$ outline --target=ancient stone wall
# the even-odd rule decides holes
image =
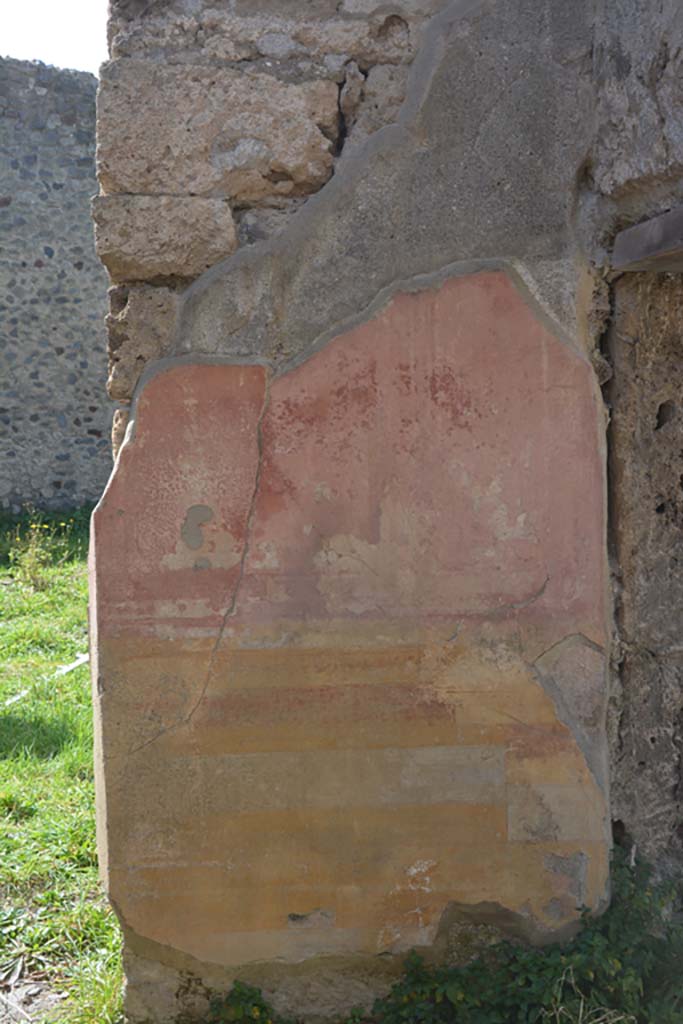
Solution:
[[[464,917],[540,941],[567,933],[582,903],[600,909],[606,897],[610,774],[613,818],[661,866],[675,864],[680,836],[681,694],[677,633],[678,447],[675,357],[679,279],[618,278],[610,264],[617,231],[680,200],[682,18],[674,0],[661,5],[471,0],[430,4],[366,0],[146,3],[120,0],[111,5],[109,63],[99,96],[97,246],[114,282],[109,318],[111,395],[130,407],[130,424],[111,486],[94,519],[93,626],[100,851],[109,889],[125,929],[130,1019],[170,1021],[180,1012],[201,1013],[208,994],[240,976],[264,985],[287,1013],[332,1017],[385,987],[403,948],[456,949]]]
[[[614,285],[614,316],[606,341],[614,373],[606,389],[611,411],[610,443],[612,544],[615,564],[615,596],[619,634],[614,650],[615,669],[612,702],[613,783],[611,813],[647,857],[680,867],[683,848],[683,645],[681,611],[683,600],[683,419],[681,401],[683,390],[683,283],[680,275],[637,273],[622,276]]]
[[[98,499],[111,470],[110,437],[111,407],[101,389],[107,363],[103,321],[106,303],[106,277],[95,255],[89,201],[96,188],[94,165],[96,79],[91,75],[8,59],[0,63],[0,504],[12,507],[28,502],[48,507],[74,505]]]
[[[601,299],[594,305],[595,321],[604,331],[600,346],[606,361],[600,365],[609,417],[610,537],[616,619],[609,723],[612,771],[611,803],[616,835],[630,837],[641,852],[663,869],[681,871],[683,843],[683,748],[682,744],[683,672],[681,665],[681,573],[680,458],[683,447],[683,419],[680,414],[681,317],[683,278],[680,274],[613,271],[610,252],[616,232],[683,203],[683,8],[674,0],[667,0],[655,9],[645,0],[621,4],[604,3],[597,21],[594,52],[597,130],[579,204],[579,222],[587,252],[605,276]]]
[[[166,352],[171,344],[179,295],[193,279],[237,248],[278,235],[305,200],[328,181],[341,160],[356,153],[363,139],[395,119],[405,94],[408,70],[418,49],[423,27],[444,0],[404,0],[392,5],[365,0],[319,0],[301,5],[271,2],[190,3],[176,0],[162,4],[113,3],[108,25],[112,61],[103,69],[99,101],[98,170],[101,194],[94,207],[98,251],[114,282],[109,320],[111,396],[126,404],[147,361]],[[117,417],[117,439],[121,439],[125,417]]]

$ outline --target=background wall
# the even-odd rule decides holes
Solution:
[[[90,198],[97,191],[94,163],[96,78],[90,74],[57,69],[37,63],[2,59],[0,69],[0,505],[13,507],[29,502],[42,507],[70,506],[98,499],[111,470],[110,429],[112,407],[104,392],[107,360],[104,324],[107,278],[94,253]]]

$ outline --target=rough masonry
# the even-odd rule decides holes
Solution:
[[[405,95],[408,71],[418,49],[422,31],[442,0],[402,2],[395,10],[373,2],[319,0],[299,6],[268,3],[189,4],[182,1],[162,4],[113,4],[108,28],[112,61],[103,67],[98,109],[98,170],[101,193],[93,207],[99,255],[119,288],[111,292],[109,393],[122,403],[129,402],[146,361],[169,350],[179,296],[191,281],[237,248],[279,234],[308,197],[325,185],[342,159],[350,159],[368,135],[394,120]],[[126,413],[116,416],[115,449],[123,435]]]
[[[329,1019],[383,991],[408,947],[456,956],[463,925],[485,919],[502,933],[542,943],[570,934],[582,904],[599,911],[608,897],[610,775],[613,818],[660,866],[675,865],[680,834],[680,679],[676,662],[677,493],[670,477],[681,427],[671,389],[678,278],[621,279],[609,262],[615,233],[680,201],[679,126],[681,16],[673,1],[653,14],[646,5],[474,0],[426,5],[409,2],[114,3],[98,108],[99,195],[94,205],[98,249],[114,283],[109,320],[112,395],[130,406],[117,423],[117,468],[93,520],[92,589],[100,857],[124,931],[129,1017],[139,1023],[202,1015],[208,997],[238,977],[258,983],[288,1013]],[[654,613],[647,581],[653,560],[665,592]],[[662,443],[655,473],[646,461],[650,428]]]
[[[683,838],[681,758],[683,751],[683,652],[680,609],[683,596],[683,575],[681,571],[681,533],[683,526],[683,427],[681,411],[683,292],[679,275],[637,273],[625,275],[616,282],[614,319],[606,340],[614,371],[606,390],[612,410],[610,434],[612,541],[616,566],[616,605],[619,634],[613,657],[618,664],[613,697],[613,772],[612,813],[650,859],[660,858],[679,871]]]
[[[102,391],[102,378],[107,366],[106,337],[102,323],[106,305],[106,277],[95,254],[88,202],[96,188],[94,160],[96,78],[88,74],[61,70],[30,62],[1,59],[0,70],[0,505],[14,509],[28,503],[44,507],[75,506],[99,498],[111,470],[110,437],[112,411]]]

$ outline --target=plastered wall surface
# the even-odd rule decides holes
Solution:
[[[144,390],[134,431],[94,520],[100,739],[106,759],[104,784],[109,887],[134,951],[147,956],[152,942],[223,972],[223,984],[258,965],[281,964],[338,956],[336,983],[312,981],[297,997],[300,1014],[329,1015],[386,979],[381,956],[446,941],[457,906],[497,908],[498,923],[538,941],[567,934],[582,903],[598,908],[606,897],[609,834],[604,733],[606,610],[600,401],[589,364],[546,331],[506,276],[496,271],[452,279],[436,289],[395,297],[384,311],[275,380],[262,365],[181,365],[162,372]],[[134,1016],[155,1015],[156,1000],[130,993]]]
[[[665,391],[664,328],[646,326],[667,292],[624,285],[609,270],[614,232],[679,200],[677,104],[680,98],[680,15],[674,3],[646,13],[638,5],[484,2],[292,5],[264,3],[112,4],[110,54],[98,101],[97,246],[111,276],[109,393],[129,406],[116,423],[121,458],[94,522],[92,579],[100,857],[124,929],[129,1015],[139,1023],[202,1013],[210,991],[224,991],[235,975],[262,985],[284,1012],[330,1018],[387,986],[405,947],[458,955],[458,927],[484,919],[502,933],[544,941],[567,933],[582,902],[600,909],[606,896],[611,777],[614,817],[659,864],[674,864],[680,816],[675,602],[658,602],[656,639],[645,581],[653,558],[667,594],[676,595],[676,499],[666,484],[667,534],[647,525],[646,445],[632,429],[648,388]],[[653,333],[638,373],[607,337],[624,316]],[[669,443],[655,487],[661,491],[675,445],[675,409],[658,398]],[[648,757],[635,723],[648,700],[648,740]],[[654,642],[658,676],[641,667]]]
[[[103,317],[105,312],[107,279],[95,255],[89,201],[96,188],[94,169],[95,78],[87,74],[60,70],[35,63],[2,59],[0,69],[0,504],[14,508],[26,503],[51,507],[76,505],[98,499],[111,470],[110,434],[111,406],[101,390],[107,362]]]

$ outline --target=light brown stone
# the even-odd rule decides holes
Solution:
[[[155,194],[170,193],[228,197],[244,202],[257,202],[274,196],[284,197],[318,190],[332,172],[332,144],[338,132],[338,88],[333,82],[320,80],[288,85],[269,75],[191,65],[162,65],[150,61],[124,60],[110,63],[103,68],[98,105],[98,174],[103,191]]]
[[[299,5],[289,4],[285,15],[282,4],[254,4],[250,0],[229,11],[214,7],[191,14],[172,10],[154,11],[145,19],[130,20],[115,10],[110,21],[111,49],[113,57],[164,56],[193,61],[230,61],[253,60],[263,57],[279,59],[305,58],[320,62],[331,55],[355,60],[365,68],[380,63],[410,62],[416,53],[425,23],[443,4],[443,0],[411,0],[391,5],[375,0],[348,0],[339,12],[335,11],[336,4],[314,5],[311,0]]]
[[[193,278],[233,252],[237,244],[235,228],[230,206],[226,200],[195,197],[117,195],[95,197],[93,204],[96,249],[114,281],[146,281],[171,277]]]
[[[159,357],[167,351],[174,327],[178,300],[177,293],[170,288],[142,285],[123,285],[112,288],[109,293],[110,311],[105,320],[109,337],[109,374],[107,386],[110,397],[120,400],[130,399],[145,365],[151,360]]]

